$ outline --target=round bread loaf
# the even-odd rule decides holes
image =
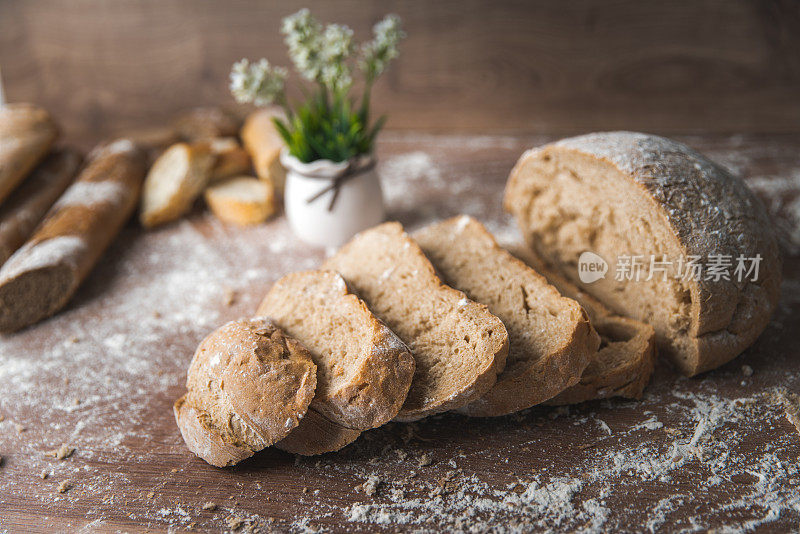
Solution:
[[[653,325],[659,350],[673,361],[684,374],[693,375],[712,369],[734,358],[757,339],[777,305],[781,268],[776,238],[764,208],[741,180],[685,145],[662,137],[632,132],[606,132],[570,138],[526,152],[512,170],[505,192],[505,208],[514,215],[527,242],[542,259],[616,312]]]
[[[316,368],[307,349],[294,339],[287,336],[264,317],[229,322],[212,333],[201,342],[190,365],[187,376],[187,393],[174,404],[175,417],[183,437],[190,450],[211,464],[220,467],[232,465],[282,439],[297,426],[312,400],[316,386]]]

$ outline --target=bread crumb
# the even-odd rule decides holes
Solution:
[[[226,519],[226,523],[229,529],[233,530],[237,530],[242,527],[244,523],[243,519],[237,516],[230,516]]]
[[[61,482],[56,490],[60,493],[66,493],[67,491],[73,487],[72,481],[68,479]]]
[[[163,316],[162,315],[159,311],[155,310],[154,309],[152,316],[153,314],[153,318],[158,319],[159,319]]]
[[[302,492],[303,494],[307,494],[309,490],[308,489],[307,487],[303,487]]]
[[[70,340],[70,342],[74,344],[79,342],[80,340],[77,336],[73,336]]]
[[[42,470],[40,474],[40,478],[43,480],[47,479],[49,475],[49,474],[47,470]]]
[[[147,493],[146,497],[149,499],[153,499],[155,497],[155,493],[152,491],[151,491]]]
[[[238,296],[236,291],[230,288],[225,290],[224,297],[224,301],[225,305],[229,307],[233,305],[236,301]]]
[[[741,368],[743,374],[748,377],[752,376],[754,371],[752,367],[748,365],[743,365]]]
[[[5,420],[5,416],[1,414],[0,415],[0,422],[3,422]]]
[[[382,480],[376,475],[371,475],[361,484],[355,487],[356,491],[363,491],[366,495],[371,496],[375,495],[379,487],[382,483]]]
[[[431,453],[425,453],[419,458],[418,462],[418,466],[423,467],[428,466],[432,464],[432,458],[430,454]]]
[[[23,425],[19,423],[15,423],[15,427],[17,432],[20,433],[24,432],[27,429]]]
[[[405,450],[401,449],[395,449],[395,453],[397,454],[399,460],[401,461],[405,460],[408,456],[408,454]]]
[[[800,395],[794,394],[784,394],[779,397],[784,406],[785,412],[785,417],[796,429],[799,434],[800,432]]]
[[[202,508],[204,510],[211,511],[216,510],[217,506],[214,502],[209,502],[203,503]]]
[[[177,468],[172,468],[171,471],[171,473],[176,473],[178,472]]]
[[[45,456],[53,457],[59,460],[62,460],[68,458],[75,452],[75,448],[71,447],[66,444],[62,444],[59,448],[48,451],[45,454]]]
[[[0,456],[0,466],[1,468],[4,464],[4,457],[2,456]]]

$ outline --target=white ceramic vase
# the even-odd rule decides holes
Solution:
[[[382,222],[385,216],[383,196],[379,178],[374,165],[374,157],[362,156],[350,161],[336,163],[329,160],[319,160],[309,163],[303,163],[284,149],[281,154],[281,162],[286,170],[284,201],[286,214],[293,232],[304,242],[326,248],[339,247],[357,233]]]

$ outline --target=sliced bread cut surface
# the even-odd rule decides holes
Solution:
[[[204,193],[205,200],[216,217],[223,221],[243,226],[262,222],[275,212],[274,190],[271,184],[253,177],[242,176],[224,180],[209,186]]]
[[[575,300],[563,296],[538,273],[500,247],[482,224],[469,216],[461,216],[425,227],[412,236],[448,284],[462,291],[470,298],[488,306],[489,311],[502,320],[509,333],[509,352],[505,370],[500,374],[494,387],[481,398],[459,410],[471,416],[500,416],[522,410],[545,401],[577,383],[601,341],[590,324],[587,314]]]
[[[308,348],[317,367],[317,387],[312,407],[315,411],[339,425],[357,430],[366,430],[380,426],[393,419],[403,405],[414,375],[414,360],[408,348],[386,325],[375,317],[364,302],[349,291],[343,278],[333,271],[307,271],[289,274],[277,281],[258,308],[258,315],[268,316],[284,331],[301,342]]]
[[[142,194],[140,221],[144,227],[150,228],[176,220],[190,210],[194,202],[209,182],[211,169],[214,162],[214,157],[207,143],[193,144],[177,143],[166,150],[154,163],[146,177]]]
[[[419,247],[404,231],[398,222],[382,224],[359,234],[324,263],[324,268],[339,272],[376,315],[386,323],[410,348],[416,363],[415,375],[406,401],[396,419],[403,421],[415,420],[436,413],[459,408],[482,396],[493,386],[504,366],[508,350],[508,335],[502,322],[488,311],[487,307],[469,300],[463,293],[444,284],[435,273],[434,269]]]
[[[685,374],[694,375],[726,363],[748,347],[764,329],[777,305],[781,276],[781,265],[774,228],[761,202],[750,192],[742,180],[685,145],[666,138],[635,132],[602,132],[566,139],[524,153],[512,171],[505,191],[505,208],[513,214],[529,246],[549,265],[617,313],[653,325],[659,350]],[[591,282],[580,281],[579,260],[584,251],[599,255],[608,267],[607,276]],[[744,271],[736,272],[741,257]]]
[[[190,450],[211,464],[219,467],[231,465],[286,437],[304,415],[313,397],[316,384],[316,368],[307,349],[299,341],[287,336],[270,321],[260,316],[252,319],[229,322],[213,332],[200,343],[187,372],[187,394],[176,401],[174,411],[177,423]]]
[[[635,399],[639,399],[653,372],[656,358],[655,331],[651,325],[615,314],[601,303],[558,274],[551,270],[526,246],[517,245],[508,248],[512,254],[534,268],[564,295],[574,299],[582,305],[589,315],[590,321],[601,337],[601,345],[582,374],[580,382],[562,392],[546,403],[552,405],[575,404],[589,400],[616,396]]]
[[[345,427],[335,423],[315,410],[312,406],[306,413],[298,426],[294,429],[282,440],[276,443],[275,447],[290,453],[306,456],[316,455],[338,451],[353,442],[361,435],[361,431]]]

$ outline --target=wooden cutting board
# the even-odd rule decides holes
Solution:
[[[282,216],[256,228],[225,227],[199,208],[188,219],[148,234],[131,222],[64,312],[25,331],[0,338],[0,443],[0,531],[171,531],[200,530],[353,531],[532,529],[608,531],[698,529],[753,526],[778,531],[798,528],[800,517],[800,433],[785,416],[782,391],[800,391],[800,261],[796,255],[800,247],[800,136],[733,138],[694,137],[681,139],[747,178],[775,216],[787,254],[782,299],[776,316],[757,343],[734,362],[695,379],[680,378],[667,364],[660,364],[643,400],[592,402],[569,408],[537,408],[508,417],[480,420],[449,414],[412,424],[391,424],[366,434],[342,452],[305,459],[270,449],[232,469],[215,469],[186,450],[172,418],[171,403],[183,392],[186,367],[199,340],[222,322],[252,313],[270,284],[285,273],[317,266],[326,253],[296,241]],[[508,172],[522,151],[549,138],[471,137],[384,134],[379,147],[380,165],[390,216],[411,228],[463,212],[482,220],[505,244],[519,240],[511,220],[501,210],[502,191]],[[75,452],[61,460],[46,453],[65,444]]]

